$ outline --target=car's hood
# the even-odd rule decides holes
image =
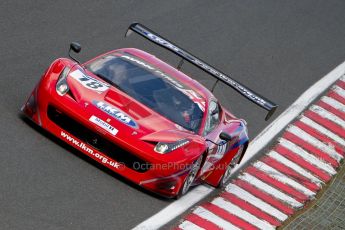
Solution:
[[[120,90],[111,85],[106,83],[95,76],[90,77],[91,74],[84,76],[84,71],[75,67],[70,72],[68,79],[68,83],[72,94],[76,101],[80,106],[85,107],[85,111],[90,117],[95,116],[100,118],[122,132],[133,135],[134,133],[137,138],[145,139],[147,141],[158,141],[158,136],[168,141],[173,141],[193,135],[193,132],[187,130],[164,117],[131,97]]]

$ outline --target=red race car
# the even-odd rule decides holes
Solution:
[[[179,197],[187,192],[191,186],[202,183],[207,183],[213,186],[223,186],[230,178],[231,170],[235,164],[239,163],[245,152],[248,145],[246,122],[237,118],[222,106],[210,91],[183,73],[179,70],[184,60],[188,61],[217,79],[216,83],[221,81],[236,90],[250,100],[268,111],[267,119],[273,114],[277,105],[255,93],[251,90],[139,23],[132,23],[128,29],[126,35],[135,32],[153,42],[173,52],[182,58],[177,69],[141,50],[130,48],[114,50],[99,56],[85,63],[81,64],[69,54],[69,58],[59,58],[50,65],[22,108],[23,113],[37,124],[62,140],[118,174],[151,191],[167,197]],[[81,48],[78,43],[71,43],[70,50],[79,53]]]

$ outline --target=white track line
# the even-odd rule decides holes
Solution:
[[[331,165],[324,162],[313,155],[307,152],[303,149],[295,144],[283,138],[280,138],[279,141],[282,146],[290,150],[301,157],[305,160],[313,165],[318,168],[332,175],[336,174],[336,172],[332,166]]]
[[[252,140],[241,162],[241,164],[234,168],[233,172],[240,170],[242,166],[254,156],[259,153],[261,149],[265,147],[275,136],[293,120],[315,99],[326,90],[345,73],[345,62],[343,62],[333,70],[314,84],[307,90],[291,105],[272,122],[257,136]],[[179,200],[172,203],[151,217],[134,227],[134,229],[158,229],[184,212],[212,192],[214,188],[207,187],[202,185],[186,194],[187,199],[183,199],[183,197]]]
[[[181,229],[186,230],[204,230],[206,229],[202,228],[195,224],[191,222],[186,220],[187,221],[183,221],[178,227]]]
[[[214,214],[206,209],[202,207],[198,207],[192,212],[195,214],[206,220],[207,220],[225,229],[234,230],[240,230],[240,229],[229,222],[225,220]]]
[[[337,135],[338,134],[335,134],[329,130],[320,125],[314,121],[305,116],[301,116],[300,121],[314,129],[318,131],[324,135],[328,137],[341,145],[345,147],[345,140]]]
[[[313,197],[315,194],[315,193],[297,182],[284,174],[264,163],[260,161],[258,161],[254,163],[253,166],[260,170],[264,172],[273,178],[283,183],[288,185],[297,190],[301,192],[309,197]]]
[[[327,110],[321,107],[316,105],[312,105],[310,109],[310,110],[327,119],[342,127],[343,128],[345,128],[345,121],[340,118]]]
[[[215,199],[211,202],[211,203],[238,217],[255,226],[263,230],[270,229],[274,230],[276,228],[267,222],[257,218],[257,217],[235,205],[231,203],[220,197],[219,197]],[[221,226],[225,229],[228,229],[224,226]]]
[[[302,176],[308,179],[313,183],[320,187],[323,182],[306,170],[297,164],[291,161],[280,154],[274,151],[272,151],[267,154],[267,155],[276,160],[284,165],[288,167]]]
[[[287,220],[288,216],[272,206],[271,205],[256,197],[250,193],[238,186],[230,183],[226,188],[227,192],[232,194],[260,209],[261,211],[265,212],[270,215],[281,221]]]
[[[344,157],[338,153],[338,152],[334,150],[334,146],[331,146],[327,145],[298,127],[294,126],[295,125],[290,125],[286,130],[293,134],[312,145],[317,148],[339,162]]]
[[[269,194],[277,199],[282,201],[287,204],[295,208],[299,208],[303,206],[304,205],[293,198],[275,188],[270,185],[263,182],[252,175],[247,173],[243,173],[245,174],[239,175],[239,177],[240,179],[247,182],[251,184],[255,187],[262,191],[267,192],[265,193]]]

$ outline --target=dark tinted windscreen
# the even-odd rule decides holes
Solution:
[[[204,99],[194,91],[188,88],[166,74],[141,60],[136,57],[126,54],[117,54],[120,56],[108,55],[96,60],[86,67],[92,72],[126,93],[168,119],[188,130],[196,132],[200,129],[201,122],[204,111]]]

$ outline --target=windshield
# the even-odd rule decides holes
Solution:
[[[205,107],[205,100],[193,90],[187,87],[180,82],[158,69],[148,64],[137,57],[124,53],[115,53],[100,58],[87,65],[86,68],[98,76],[114,86],[120,89],[129,95],[153,110],[177,124],[188,130],[195,132],[199,131]]]

